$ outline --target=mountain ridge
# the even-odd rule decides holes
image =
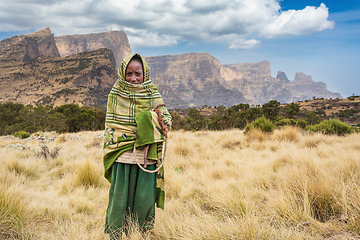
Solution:
[[[116,77],[115,70],[115,61],[113,53],[108,49],[99,49],[92,52],[86,52],[80,53],[66,57],[61,57],[57,49],[53,35],[48,28],[31,34],[17,36],[0,42],[0,102],[12,101],[27,104],[46,104],[61,105],[67,103],[75,103],[81,105],[105,105],[107,100],[107,95],[111,88]]]
[[[26,104],[49,104],[58,105],[68,103],[76,103],[82,105],[92,105],[105,107],[108,94],[117,77],[116,67],[123,56],[131,52],[130,44],[125,33],[120,31],[114,31],[102,33],[53,37],[49,27],[30,34],[16,36],[0,41],[0,102],[11,101],[17,101]],[[332,98],[341,98],[340,94],[328,91],[325,83],[313,81],[312,77],[302,73],[297,73],[294,80],[289,80],[285,73],[279,71],[276,78],[271,76],[271,69],[269,60],[255,63],[243,63],[222,65],[219,60],[207,53],[185,53],[176,55],[152,56],[145,57],[150,68],[151,78],[158,87],[169,108],[178,108],[197,107],[205,105],[217,106],[223,105],[228,107],[240,103],[246,103],[257,105],[265,103],[271,100],[276,100],[282,103],[299,101],[315,97]]]

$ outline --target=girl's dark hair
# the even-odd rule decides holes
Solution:
[[[141,56],[138,54],[136,54],[131,58],[130,63],[132,60],[140,62],[142,66],[144,72],[144,68]]]

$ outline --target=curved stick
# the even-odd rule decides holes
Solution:
[[[165,145],[163,157],[162,161],[159,167],[154,170],[148,170],[146,169],[142,166],[141,165],[138,161],[136,157],[136,149],[134,145],[133,154],[134,158],[139,168],[140,168],[144,171],[150,173],[154,173],[159,171],[163,165],[164,163],[166,151],[167,145],[165,141]]]

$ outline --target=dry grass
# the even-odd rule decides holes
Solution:
[[[301,132],[297,128],[287,127],[270,134],[252,133],[246,136],[241,131],[205,132],[171,132],[168,148],[165,173],[166,185],[166,197],[165,210],[157,209],[155,228],[148,233],[147,239],[360,239],[360,134],[353,134],[343,137],[318,134],[309,135]],[[59,156],[47,159],[38,156],[36,152],[41,151],[41,143],[31,140],[4,139],[0,140],[0,239],[107,239],[107,235],[103,234],[105,214],[107,205],[109,184],[102,176],[102,145],[98,135],[102,132],[82,132],[77,134],[85,140],[72,139],[62,135],[53,141],[46,143],[50,150],[60,146]],[[133,225],[129,239],[144,239],[141,233]],[[7,149],[9,145],[19,143],[31,148],[32,150]]]

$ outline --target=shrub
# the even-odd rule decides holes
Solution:
[[[244,133],[246,134],[255,129],[261,130],[263,132],[273,132],[275,128],[275,126],[272,121],[269,120],[263,116],[262,116],[253,121],[245,127],[245,129]]]
[[[22,131],[18,131],[13,134],[13,135],[22,139],[24,139],[30,137],[31,134],[28,132],[21,130]]]
[[[303,119],[299,119],[296,124],[296,126],[302,129],[305,129],[308,123],[307,121]]]
[[[36,153],[36,156],[40,157],[44,157],[46,159],[54,159],[58,156],[60,149],[59,147],[55,147],[53,150],[49,150],[49,149],[46,144],[39,146],[41,147],[41,151]]]
[[[276,124],[278,126],[286,126],[288,125],[295,126],[297,125],[297,121],[293,119],[284,118],[282,119],[277,121]]]
[[[353,128],[349,125],[345,123],[335,119],[331,119],[329,120],[325,120],[316,125],[308,127],[308,130],[312,131],[319,132],[326,134],[330,134],[345,135],[353,132]]]

